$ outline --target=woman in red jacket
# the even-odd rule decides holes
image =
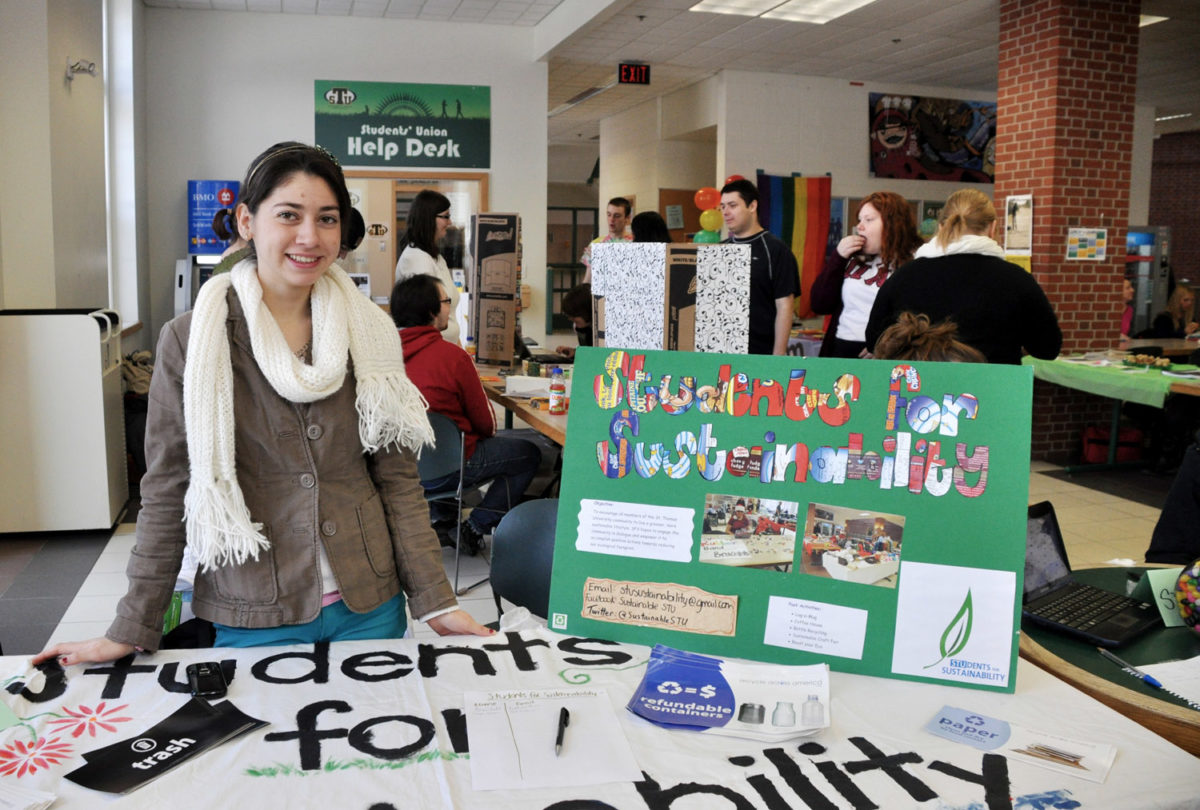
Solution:
[[[458,529],[463,551],[473,556],[482,545],[483,536],[490,532],[510,506],[517,504],[537,473],[541,458],[540,449],[532,442],[497,432],[493,411],[481,385],[473,361],[461,347],[442,339],[441,332],[446,329],[451,315],[451,299],[441,282],[432,276],[421,274],[403,280],[394,287],[390,305],[393,321],[399,326],[406,374],[426,398],[430,411],[450,417],[464,434],[466,460],[463,485],[469,486],[494,478],[481,504],[475,508]],[[433,504],[434,527],[446,542],[454,519],[437,514],[439,504]],[[427,490],[440,489],[456,473],[442,479],[421,482]]]

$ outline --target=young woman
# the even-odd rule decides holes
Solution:
[[[445,544],[451,544],[450,532],[456,529],[463,553],[476,555],[486,534],[490,533],[510,507],[517,505],[537,473],[542,456],[538,446],[507,431],[498,432],[491,406],[481,385],[472,359],[460,348],[440,338],[450,317],[450,298],[444,284],[423,273],[398,282],[392,293],[391,310],[403,347],[406,372],[428,402],[429,410],[450,417],[464,434],[466,460],[463,483],[468,486],[494,480],[483,499],[460,526],[454,526],[452,511],[431,514],[435,529],[446,536]],[[430,490],[442,489],[457,472],[443,479],[421,482]]]
[[[982,352],[990,363],[1020,364],[1022,349],[1037,358],[1054,359],[1061,348],[1062,335],[1050,302],[1032,275],[1017,265],[1005,261],[1003,250],[993,239],[996,227],[996,212],[988,196],[976,189],[965,189],[951,194],[942,211],[937,235],[917,251],[915,260],[899,269],[878,292],[866,329],[867,346],[873,351],[879,336],[905,312],[926,315],[933,325],[949,319],[958,325],[958,340]]]
[[[345,239],[350,205],[341,169],[325,151],[289,141],[266,150],[249,167],[236,211],[239,234],[250,246],[249,258],[203,285],[194,310],[168,323],[162,331],[150,390],[146,448],[149,469],[142,481],[136,543],[127,569],[130,585],[104,638],[48,646],[34,662],[56,656],[64,664],[117,659],[135,650],[157,650],[167,607],[186,545],[199,562],[192,603],[197,616],[214,622],[217,646],[250,646],[398,636],[406,630],[404,591],[414,614],[440,633],[490,634],[457,606],[442,565],[437,539],[426,521],[411,518],[427,514],[413,452],[432,437],[420,394],[404,373],[397,333],[383,312],[362,295],[335,262]]]
[[[457,310],[460,294],[454,283],[444,257],[439,254],[438,244],[445,235],[451,223],[449,199],[434,190],[424,189],[417,194],[410,208],[407,220],[407,229],[398,246],[399,256],[395,271],[395,280],[398,282],[418,274],[430,275],[436,278],[443,284],[451,299],[451,315],[449,324],[441,336],[446,340],[461,346],[459,329],[454,317]]]
[[[1200,329],[1200,325],[1195,321],[1194,308],[1195,294],[1189,286],[1182,284],[1177,284],[1168,299],[1166,310],[1155,317],[1149,337],[1158,338],[1184,338]]]
[[[864,355],[866,324],[879,289],[898,267],[912,259],[915,250],[922,244],[909,203],[900,195],[889,192],[875,192],[865,197],[860,206],[855,233],[842,239],[827,260],[811,291],[811,306],[816,313],[831,315],[819,356],[855,358]]]

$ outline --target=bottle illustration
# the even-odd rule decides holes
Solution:
[[[792,702],[777,702],[771,720],[773,726],[784,727],[790,727],[795,725],[796,721],[796,717]]]
[[[807,700],[802,705],[801,715],[802,725],[805,727],[820,727],[824,725],[824,711],[823,706],[817,695],[809,695]]]

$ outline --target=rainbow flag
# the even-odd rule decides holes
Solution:
[[[809,301],[810,291],[823,266],[829,237],[831,188],[831,177],[778,176],[757,172],[757,185],[759,194],[758,213],[760,224],[790,246],[799,266],[801,294],[794,309],[799,317],[813,317]]]

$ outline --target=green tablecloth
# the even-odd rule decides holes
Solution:
[[[1032,366],[1035,378],[1067,387],[1118,400],[1138,403],[1158,408],[1162,407],[1172,384],[1187,381],[1163,375],[1161,371],[1129,367],[1120,365],[1100,366],[1068,361],[1060,357],[1050,361],[1036,359],[1028,356],[1023,359],[1023,364]],[[1193,369],[1197,366],[1173,365],[1173,369]]]

